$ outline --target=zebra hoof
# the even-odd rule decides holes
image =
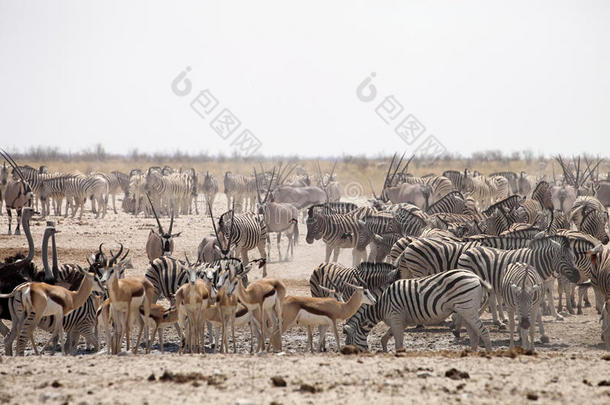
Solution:
[[[591,307],[591,303],[590,302],[585,300],[584,303],[584,307],[587,308]]]
[[[562,315],[558,314],[556,316],[556,320],[559,321],[563,321],[564,319],[564,317]]]
[[[583,315],[583,313],[582,308],[578,308],[577,313],[579,315]]]
[[[544,335],[542,335],[541,338],[541,343],[546,344],[550,342],[550,340],[548,336]]]

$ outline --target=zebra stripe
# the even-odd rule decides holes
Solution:
[[[483,339],[486,348],[490,350],[491,344],[488,332],[480,320],[478,314],[485,297],[485,290],[491,288],[476,275],[464,270],[453,270],[419,279],[399,280],[390,285],[382,294],[375,305],[361,307],[351,319],[344,325],[344,331],[347,335],[346,344],[354,344],[364,349],[368,349],[367,337],[371,329],[382,320],[391,327],[382,340],[382,346],[386,351],[388,338],[393,334],[397,351],[403,348],[404,328],[410,324],[422,325],[439,323],[455,312],[460,319],[467,322],[471,345],[474,351],[478,346],[479,336]]]
[[[574,266],[573,256],[568,239],[564,237],[548,237],[532,240],[529,247],[515,250],[504,250],[480,246],[471,248],[463,253],[458,260],[458,267],[469,270],[476,274],[492,285],[493,291],[490,297],[490,305],[494,322],[499,324],[496,311],[496,293],[500,292],[502,277],[508,263],[523,262],[534,266],[544,281],[550,279],[556,272],[566,275],[571,281],[576,282],[579,278],[578,269]],[[503,316],[502,307],[499,305],[500,315]]]
[[[503,302],[507,305],[507,309],[509,314],[509,335],[510,347],[514,347],[514,333],[515,312],[519,319],[519,327],[522,346],[528,349],[533,349],[534,333],[534,328],[531,324],[530,318],[539,323],[541,338],[543,342],[548,342],[548,337],[545,336],[541,311],[538,309],[543,298],[543,280],[533,266],[523,263],[510,263],[507,268],[502,279],[501,290]],[[529,341],[525,330],[530,329],[530,337]]]

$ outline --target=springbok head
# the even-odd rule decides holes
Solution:
[[[168,232],[165,232],[161,224],[153,204],[148,193],[146,193],[150,206],[155,218],[158,225],[158,231],[157,235],[160,239],[163,252],[163,256],[171,252],[171,248],[174,237],[179,237],[181,233],[172,234],[174,219],[174,211],[172,206],[170,223]]]

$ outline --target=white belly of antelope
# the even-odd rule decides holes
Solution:
[[[327,316],[314,314],[302,309],[298,313],[295,319],[295,323],[300,326],[316,326],[323,325],[332,326],[332,319]]]

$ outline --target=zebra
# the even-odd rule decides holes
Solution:
[[[438,213],[448,213],[463,214],[465,209],[465,204],[464,197],[461,192],[457,191],[452,191],[431,205],[427,208],[426,213],[430,215]]]
[[[356,204],[350,202],[330,201],[320,205],[324,208],[326,214],[347,214],[359,208]]]
[[[50,330],[54,324],[52,317],[43,317],[38,325],[34,325],[34,313],[25,314],[23,304],[22,293],[18,293],[9,299],[9,307],[13,324],[10,332],[5,338],[4,342],[7,355],[12,355],[12,349],[13,341],[17,338],[16,351],[18,355],[23,355],[26,343],[34,327],[40,327],[45,330]],[[93,293],[88,299],[84,305],[64,317],[63,322],[64,328],[68,334],[65,348],[71,348],[73,353],[81,335],[85,336],[88,344],[93,344],[96,349],[98,348],[95,318],[95,312],[100,302],[98,295]],[[52,269],[56,284],[72,290],[78,289],[83,277],[84,268],[76,264],[66,264],[58,265],[56,245],[53,237],[52,247],[53,253],[53,260]],[[99,252],[91,256],[96,260],[91,262],[88,270],[96,274],[96,281],[100,284],[97,269],[106,263],[106,256],[102,253],[100,244]],[[122,247],[118,254],[111,257],[110,261],[111,265],[122,253]],[[43,244],[43,262],[47,268],[46,259],[46,249]],[[123,256],[123,260],[127,256],[128,252]]]
[[[506,306],[509,318],[509,346],[513,347],[514,343],[515,311],[519,319],[519,329],[522,345],[529,350],[533,350],[534,334],[534,328],[531,319],[538,322],[542,343],[549,343],[549,338],[545,334],[540,307],[543,296],[542,286],[543,280],[534,267],[529,264],[516,262],[508,265],[501,281],[501,291],[502,299]],[[526,333],[529,328],[529,341]]]
[[[147,169],[145,176],[145,184],[144,189],[149,195],[155,206],[159,208],[158,214],[163,216],[163,212],[170,216],[170,211],[174,211],[174,214],[181,209],[180,205],[176,205],[176,202],[179,201],[183,190],[177,190],[180,188],[179,184],[169,179],[171,178],[169,173],[166,177],[161,170],[152,166],[151,168]]]
[[[570,222],[575,224],[577,230],[590,235],[600,240],[603,244],[607,244],[609,240],[608,234],[606,232],[606,227],[608,223],[608,213],[606,208],[597,198],[588,196],[582,196],[577,198],[570,212]]]
[[[155,303],[162,297],[168,300],[173,307],[174,302],[174,296],[177,290],[184,284],[188,282],[188,268],[193,266],[192,264],[182,261],[170,256],[163,256],[153,260],[148,267],[144,276],[153,286],[153,295],[150,302]],[[198,278],[205,279],[207,270],[213,270],[217,274],[221,267],[232,267],[238,269],[243,268],[241,260],[236,258],[222,258],[208,263],[202,263],[196,267],[196,273]]]
[[[458,267],[469,270],[478,275],[484,280],[490,283],[493,287],[489,302],[493,320],[495,324],[500,325],[496,311],[496,295],[500,290],[500,283],[507,264],[519,261],[533,265],[545,281],[557,274],[564,274],[571,282],[577,282],[580,277],[578,270],[575,265],[573,255],[568,238],[561,236],[534,238],[530,243],[529,247],[515,250],[505,250],[479,246],[465,251],[458,259]],[[501,317],[504,318],[501,303],[498,307]],[[552,307],[553,316],[558,316]]]
[[[364,350],[368,349],[367,336],[372,328],[382,320],[391,327],[381,340],[383,350],[387,352],[387,343],[390,337],[394,335],[396,352],[403,350],[404,328],[411,323],[417,325],[438,324],[454,313],[465,324],[470,338],[471,349],[476,350],[481,337],[487,350],[492,349],[488,331],[479,318],[479,311],[491,286],[476,275],[464,270],[452,270],[418,279],[398,280],[385,289],[375,305],[360,308],[352,318],[345,323],[343,331],[347,335],[346,344],[353,344]]]
[[[468,174],[464,180],[464,194],[473,198],[480,209],[484,209],[493,203],[493,196],[494,194],[492,185],[487,177],[481,175],[475,176]]]
[[[84,304],[67,315],[63,319],[63,326],[64,330],[67,334],[65,345],[65,352],[75,355],[80,337],[83,336],[88,346],[92,347],[95,352],[99,351],[99,337],[97,325],[96,314],[97,309],[101,300],[97,292],[93,292],[87,299]],[[15,351],[16,355],[23,356],[28,338],[28,330],[32,327],[34,313],[31,313],[25,319],[17,340]],[[17,314],[23,311],[22,294],[17,294],[13,297],[10,309],[13,314]],[[54,323],[54,316],[48,316],[42,318],[37,327],[50,332]],[[13,339],[9,341],[5,340],[5,349],[7,355],[12,355],[12,345]]]
[[[43,218],[50,214],[50,200],[53,200],[54,215],[61,215],[62,206],[66,193],[66,181],[75,176],[68,174],[59,174],[43,179],[40,189],[40,198],[42,209],[42,216]]]
[[[545,210],[552,212],[554,208],[551,195],[549,183],[545,181],[539,181],[532,192],[531,197],[526,199],[521,205],[525,210],[527,214],[527,223],[533,224],[536,222],[539,216]]]
[[[458,268],[458,260],[461,254],[472,247],[479,246],[486,246],[508,250],[512,250],[526,247],[530,243],[530,239],[523,238],[501,237],[490,237],[486,236],[479,238],[469,238],[463,242],[458,242],[433,238],[420,238],[412,242],[404,251],[397,266],[401,273],[401,278],[416,278],[438,273]]]
[[[590,305],[586,293],[588,285],[585,281],[593,278],[593,269],[588,254],[599,244],[598,240],[591,236],[580,232],[563,229],[557,231],[556,235],[567,237],[574,255],[574,262],[580,273],[580,281],[585,283],[577,284],[569,281],[565,276],[561,275],[558,278],[558,287],[559,301],[557,311],[562,311],[562,306],[561,299],[562,293],[566,293],[566,305],[569,313],[573,313],[574,289],[578,284],[578,295],[577,314],[582,314],[582,303],[584,297],[585,306]],[[596,306],[599,311],[601,308],[601,297],[596,289],[595,291],[596,297]],[[545,285],[545,294],[550,292],[553,287],[552,283],[547,282]]]
[[[235,175],[228,171],[224,175],[224,192],[227,197],[227,212],[230,208],[231,200],[234,200],[238,212],[253,208],[256,190],[256,186],[254,178],[241,175]]]
[[[82,215],[84,210],[84,205],[88,196],[92,201],[92,208],[94,199],[98,202],[98,209],[96,214],[97,219],[102,211],[102,218],[105,217],[108,195],[108,183],[106,179],[98,175],[85,176],[83,175],[77,175],[72,177],[66,178],[65,183],[66,209],[65,217],[67,217],[69,208],[72,207],[72,217],[74,217],[80,206],[80,211],[79,220],[82,219]]]
[[[382,290],[398,279],[399,273],[393,265],[388,263],[379,263],[363,262],[355,267],[347,267],[337,263],[323,263],[316,267],[312,273],[309,280],[310,290],[312,297],[325,297],[329,296],[328,289],[333,289],[342,294],[345,298],[351,296],[355,290],[347,284],[359,285],[372,291]],[[327,287],[327,291],[319,287]]]
[[[503,177],[508,181],[509,189],[509,194],[514,194],[518,193],[518,187],[517,182],[518,176],[515,172],[508,171],[504,171],[500,172],[491,173],[488,177],[495,177],[499,176]]]
[[[496,209],[501,209],[506,212],[512,211],[520,206],[526,200],[518,195],[512,195],[501,200],[493,204],[483,211],[483,215],[489,216],[493,214]]]
[[[387,259],[389,263],[393,264],[397,267],[397,261],[400,256],[409,245],[411,243],[416,239],[412,237],[407,236],[403,236],[394,243],[391,248]]]
[[[206,203],[208,207],[213,207],[215,199],[219,189],[218,184],[216,180],[213,175],[206,171],[206,173],[203,179],[203,183],[201,184],[201,188],[203,192]],[[208,215],[211,216],[212,214],[208,208]]]
[[[127,193],[129,185],[129,180],[127,175],[119,171],[113,171],[109,174],[102,172],[95,172],[90,174],[94,175],[98,175],[103,177],[108,183],[108,195],[112,195],[112,200],[113,210],[114,214],[117,214],[116,205],[116,194],[120,192]]]
[[[465,192],[465,181],[467,170],[463,172],[454,170],[447,170],[442,173],[442,176],[448,178],[451,182],[456,190],[461,192]]]
[[[257,214],[248,212],[235,215],[235,207],[224,213],[219,217],[218,224],[218,235],[222,238],[228,238],[229,244],[234,246],[236,256],[241,257],[242,263],[245,267],[249,262],[248,255],[248,251],[257,248],[262,259],[264,259],[263,270],[263,277],[267,276],[266,263],[266,252],[267,228],[264,218]]]
[[[419,236],[429,224],[429,217],[417,207],[412,205],[409,207],[399,207],[395,214],[395,220],[399,223],[401,228],[400,231],[403,236]]]
[[[598,292],[603,301],[603,305],[600,309],[601,314],[602,330],[601,340],[605,343],[607,348],[610,349],[610,252],[601,245],[598,245],[588,253],[592,266],[592,272],[591,283]]]
[[[319,209],[320,205],[313,205],[308,210],[306,243],[311,244],[316,240],[323,239],[326,245],[325,262],[329,262],[331,252],[334,250],[333,262],[337,262],[340,248],[353,248],[352,253],[353,264],[355,265],[366,259],[366,248],[373,238],[372,233],[364,226],[358,220],[375,211],[370,208],[362,208],[347,214],[325,214],[323,210]]]
[[[323,263],[315,268],[309,280],[311,297],[326,297],[330,296],[330,291],[334,291],[343,297],[350,297],[356,291],[349,285],[359,285],[369,290],[375,295],[379,295],[385,288],[398,279],[399,273],[393,265],[386,263],[377,263],[363,262],[355,267],[346,267],[337,263]],[[320,347],[325,350],[325,338],[327,326],[319,326],[320,338]]]

